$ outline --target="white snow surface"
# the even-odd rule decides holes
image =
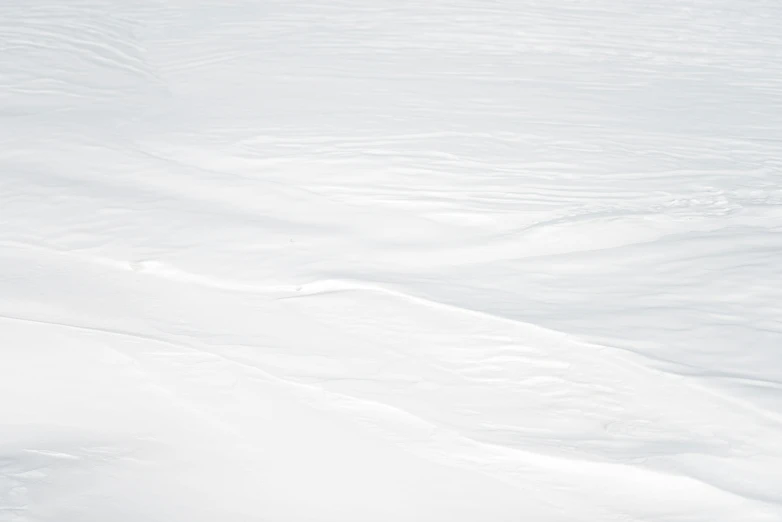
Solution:
[[[6,0],[0,3],[0,522],[778,522],[782,520],[782,32],[779,0],[251,0]]]

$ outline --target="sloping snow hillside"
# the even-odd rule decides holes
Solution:
[[[6,0],[0,4],[0,522],[779,522],[782,518],[782,30],[782,3],[776,0],[430,0]]]

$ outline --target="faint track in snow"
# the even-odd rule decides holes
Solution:
[[[195,286],[233,292],[266,295],[270,299],[282,300],[312,298],[338,292],[370,292],[385,295],[423,306],[441,310],[461,316],[468,316],[533,331],[534,335],[548,338],[552,335],[561,340],[575,339],[568,334],[557,332],[526,322],[460,306],[444,303],[425,297],[421,297],[381,284],[366,281],[343,279],[329,279],[300,284],[276,285],[257,284],[188,272],[158,261],[145,261],[129,264],[113,260],[88,257],[87,260],[121,270]],[[663,359],[656,359],[628,349],[593,344],[591,348],[604,355],[611,354],[611,358],[619,360],[653,376],[675,377],[677,383],[683,383],[689,388],[742,408],[747,408],[763,418],[778,424],[782,422],[782,416],[772,411],[715,389],[700,381],[696,381],[686,369],[676,369],[676,364]],[[149,337],[148,340],[164,341],[163,337]],[[525,332],[526,339],[530,332]]]
[[[459,314],[465,314],[484,319],[532,329],[542,335],[551,335],[554,331],[529,323],[478,310],[450,304],[415,295],[380,284],[365,281],[342,279],[329,279],[308,283],[275,285],[250,283],[189,272],[158,261],[140,261],[127,264],[119,261],[97,258],[84,258],[92,261],[119,269],[177,282],[232,292],[248,293],[266,295],[271,299],[283,300],[313,297],[333,292],[360,291],[374,292],[396,297],[424,306],[439,308]],[[615,357],[622,351],[629,355],[621,357],[636,367],[652,373],[672,375],[682,379],[689,386],[742,407],[748,407],[765,418],[782,423],[782,416],[764,408],[759,407],[688,378],[694,376],[684,368],[675,369],[677,363],[663,359],[659,359],[634,351],[616,347],[600,346],[599,350],[611,350]],[[556,332],[557,336],[562,339],[572,338],[568,334]],[[766,381],[770,385],[780,388],[782,384],[775,381]]]

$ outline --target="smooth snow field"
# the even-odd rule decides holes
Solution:
[[[777,0],[5,0],[0,3],[0,522],[781,522],[782,511],[782,2]]]

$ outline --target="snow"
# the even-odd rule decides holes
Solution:
[[[422,521],[776,522],[782,519],[782,67],[781,4],[774,1],[451,0],[409,1],[7,0],[0,10],[0,522]]]

